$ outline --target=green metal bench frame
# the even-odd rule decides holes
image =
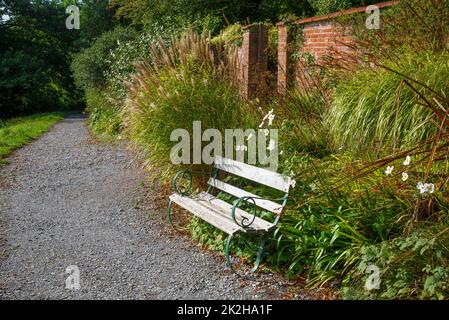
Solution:
[[[184,202],[188,202],[192,204],[210,201],[218,202],[222,207],[226,204],[210,194],[215,189],[238,197],[231,206],[223,208],[219,207],[221,213],[221,210],[229,209],[229,215],[228,219],[234,223],[236,231],[230,231],[220,227],[215,221],[215,226],[228,234],[225,253],[228,268],[235,273],[230,260],[230,245],[235,234],[260,234],[260,241],[255,263],[254,267],[249,272],[254,273],[259,267],[261,262],[266,241],[269,234],[276,229],[287,201],[292,178],[263,169],[232,160],[216,157],[214,170],[210,173],[198,172],[187,170],[181,170],[175,175],[172,185],[175,192],[169,199],[167,217],[170,224],[175,227],[171,218],[173,201],[182,207]],[[221,181],[217,179],[219,171],[224,171],[285,192],[284,196],[278,199],[269,199],[260,197],[237,188]],[[197,199],[191,194],[192,178],[194,174],[210,175],[209,184],[206,192],[201,193],[199,198]],[[268,222],[258,217],[258,214],[261,209],[277,214],[274,223]],[[251,212],[242,211],[238,205],[243,202],[251,204]],[[211,214],[200,217],[205,221],[211,223],[214,214],[211,210]],[[184,209],[195,213],[191,206],[185,206]],[[187,185],[180,185],[180,179],[187,181]],[[269,180],[271,176],[274,180]],[[282,203],[275,203],[277,201]]]

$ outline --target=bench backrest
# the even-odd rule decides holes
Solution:
[[[281,191],[287,195],[291,184],[291,178],[269,170],[253,166],[240,162],[218,156],[216,156],[214,161],[216,169],[224,171],[229,173],[261,184]],[[212,177],[208,181],[209,185],[234,196],[238,198],[246,196],[257,197],[258,196]],[[268,200],[262,200],[256,199],[255,204],[259,207],[268,211],[278,214],[282,212],[285,202],[281,204]]]

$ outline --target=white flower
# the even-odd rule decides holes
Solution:
[[[264,131],[263,131],[265,136],[268,136],[269,134],[269,130],[268,129],[264,129]]]
[[[425,193],[424,184],[422,182],[418,182],[417,187],[417,189],[419,189],[421,194],[424,193]]]
[[[274,114],[273,116],[274,109],[272,109],[268,112],[269,113],[265,115],[263,119],[263,122],[268,119],[273,118],[274,120]]]
[[[387,176],[392,174],[393,170],[394,170],[394,166],[388,166],[385,172],[385,173]]]
[[[271,138],[269,145],[267,149],[270,151],[273,151],[275,149],[276,145],[276,141],[272,139]]]
[[[433,194],[435,190],[435,188],[434,184],[430,183],[425,183],[419,182],[417,185],[417,189],[419,189],[421,194],[428,193]]]
[[[293,188],[295,188],[296,184],[296,180],[291,180],[290,182],[290,186]]]
[[[408,155],[403,163],[404,166],[406,166],[410,165],[411,161],[411,157],[409,156]]]
[[[404,182],[408,180],[409,176],[408,173],[404,172],[402,174],[402,181],[404,181]]]
[[[310,187],[312,191],[315,191],[317,187],[315,183],[311,183],[310,185],[309,183],[309,187]]]
[[[275,116],[274,114],[270,114],[268,117],[269,123],[268,121],[268,126],[271,126],[275,117]]]
[[[281,150],[279,154],[282,155],[283,155],[283,150]]]

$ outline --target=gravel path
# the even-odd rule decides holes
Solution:
[[[243,281],[226,271],[223,259],[199,248],[187,237],[174,236],[166,230],[157,211],[153,208],[143,187],[144,173],[134,162],[124,143],[96,143],[91,139],[82,119],[64,119],[41,138],[18,151],[8,159],[10,164],[0,170],[0,299],[237,299],[279,298],[285,293],[287,285],[271,274],[257,275],[257,281]],[[65,289],[66,268],[75,264],[80,270],[80,290]]]

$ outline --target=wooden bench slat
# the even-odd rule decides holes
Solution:
[[[251,197],[258,197],[258,196],[246,191],[214,178],[209,178],[208,184],[216,188],[234,196],[238,198],[250,196]],[[264,209],[276,214],[281,214],[283,207],[281,204],[268,200],[254,199],[257,206]]]
[[[288,192],[291,182],[291,178],[269,170],[253,166],[240,162],[218,156],[215,156],[215,167],[219,169],[227,172],[259,183],[276,189],[284,192]]]
[[[193,197],[182,196],[178,194],[174,194],[169,198],[174,202],[190,212],[228,234],[233,234],[237,232],[246,232],[246,230],[235,223],[232,218],[232,205],[229,204],[205,192],[203,192]],[[258,217],[256,217],[250,227],[251,230],[255,232],[267,232],[273,229],[275,225]],[[243,217],[244,217],[250,220],[245,222],[252,221],[253,216],[243,210],[236,208],[236,219],[240,224]]]
[[[188,197],[177,194],[174,194],[169,197],[172,201],[200,218],[205,221],[228,234],[234,234],[237,232],[244,232],[243,228],[239,226],[231,221],[227,219],[217,212],[212,211],[207,207],[199,201],[193,198]]]
[[[233,223],[235,223],[232,219],[232,205],[210,194],[204,192],[198,195],[211,205],[214,209],[219,211],[222,215]],[[256,231],[263,231],[267,232],[271,230],[275,227],[275,224],[269,222],[258,217],[256,217],[250,227]],[[236,219],[240,224],[243,217],[248,219],[245,223],[251,222],[254,216],[250,214],[242,209],[236,208]]]

